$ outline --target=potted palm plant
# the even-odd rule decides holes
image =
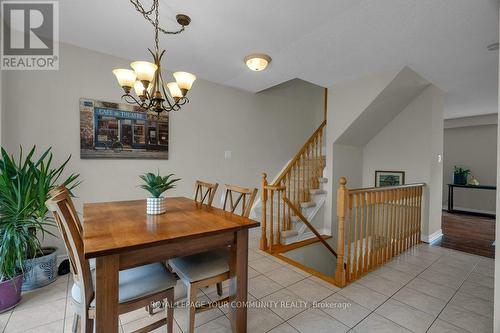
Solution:
[[[147,198],[147,206],[146,211],[148,215],[155,215],[162,214],[166,212],[166,198],[161,195],[165,192],[175,187],[175,183],[181,179],[171,179],[175,174],[170,174],[166,176],[161,176],[158,170],[158,175],[150,172],[142,175],[139,177],[146,183],[139,186],[144,189],[150,193],[151,197]]]
[[[21,289],[27,290],[44,285],[54,281],[56,277],[56,263],[55,248],[42,248],[41,241],[46,234],[52,234],[50,228],[55,226],[53,219],[48,216],[45,204],[49,192],[58,181],[69,159],[57,168],[51,167],[53,157],[49,147],[38,159],[34,160],[35,148],[34,146],[27,155],[23,156],[22,147],[18,159],[10,155],[2,147],[0,163],[0,312],[18,304]],[[77,180],[78,175],[72,174],[61,183],[73,188],[79,184]],[[21,288],[20,282],[24,282]]]

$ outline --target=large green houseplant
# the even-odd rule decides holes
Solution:
[[[20,276],[25,272],[30,261],[47,254],[41,246],[41,241],[46,234],[53,234],[54,221],[47,213],[45,202],[48,198],[48,193],[56,184],[61,183],[72,189],[79,184],[77,174],[72,174],[62,181],[60,179],[70,157],[59,166],[53,167],[53,157],[50,147],[37,158],[34,158],[36,149],[34,146],[25,157],[21,148],[18,158],[8,154],[4,148],[1,149],[0,170],[0,284],[14,287],[17,294]],[[0,299],[5,299],[2,294],[2,286],[0,286]],[[0,310],[7,305],[0,302]],[[31,265],[28,269],[34,269]]]

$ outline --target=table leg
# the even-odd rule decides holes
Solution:
[[[452,186],[448,186],[448,213],[451,213],[451,191],[453,191],[451,187]]]
[[[112,255],[110,256],[98,257],[96,261],[96,284],[95,289],[96,309],[95,333],[107,333],[118,332],[118,299],[119,277],[119,255]]]
[[[238,333],[243,333],[247,332],[247,310],[246,306],[247,298],[248,270],[248,230],[245,229],[240,231],[236,232],[235,246],[232,246],[230,264],[230,286],[231,308],[230,315],[232,331]]]

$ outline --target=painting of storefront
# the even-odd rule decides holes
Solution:
[[[82,159],[108,158],[117,159],[168,159],[169,120],[168,115],[159,115],[144,111],[139,107],[123,104],[105,102],[81,98],[80,103],[80,155]]]

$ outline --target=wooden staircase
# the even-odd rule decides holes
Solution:
[[[304,224],[315,236],[320,234],[306,217],[318,204],[317,197],[321,196],[326,197],[326,191],[321,187],[328,181],[323,176],[323,170],[326,164],[326,159],[323,153],[323,149],[326,121],[321,124],[273,182],[269,184],[267,178],[267,174],[263,173],[261,199],[260,205],[261,233],[260,248],[265,251],[272,252],[274,248],[284,244],[286,240],[298,235],[300,227],[304,228]]]

